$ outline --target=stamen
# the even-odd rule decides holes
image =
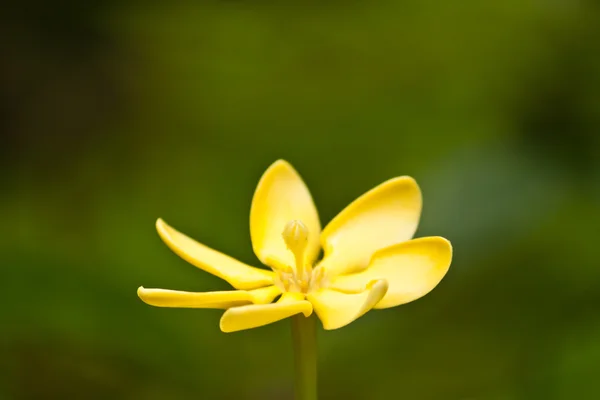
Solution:
[[[319,267],[318,271],[316,271],[316,276],[315,280],[318,282],[324,277],[325,273],[326,272],[325,267]]]
[[[280,279],[286,291],[287,291],[290,289],[290,285],[291,283],[289,277],[285,276],[281,276]]]
[[[305,267],[307,267],[306,273],[310,274],[311,270],[311,266],[306,266],[304,260],[305,252],[308,242],[308,230],[304,223],[298,220],[291,220],[285,226],[282,235],[287,247],[294,255],[296,263],[296,275],[301,279],[304,277]]]
[[[325,271],[326,273],[325,267],[321,266],[319,266],[313,271],[310,282],[310,286],[309,284],[311,290],[318,290],[322,283],[323,278],[325,275]]]

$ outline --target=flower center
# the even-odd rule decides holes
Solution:
[[[293,253],[295,260],[295,269],[288,265],[278,270],[278,278],[285,291],[307,293],[320,288],[325,272],[324,268],[319,266],[313,270],[311,263],[306,263],[305,256],[306,250],[308,243],[309,231],[305,224],[299,220],[291,220],[285,226],[282,235],[287,247]]]

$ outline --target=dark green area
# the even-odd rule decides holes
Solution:
[[[164,246],[153,228],[157,216],[205,244],[258,266],[249,241],[248,216],[253,189],[265,168],[279,157],[289,160],[306,179],[325,223],[361,193],[395,175],[415,176],[424,193],[424,211],[417,236],[440,235],[452,240],[456,254],[449,274],[433,293],[409,305],[370,313],[344,329],[319,333],[321,398],[429,400],[600,399],[600,111],[600,5],[593,1],[328,1],[276,2],[232,0],[152,4],[140,2],[15,2],[0,13],[0,221],[0,399],[278,399],[292,396],[293,364],[289,321],[245,332],[224,335],[218,329],[219,310],[162,310],[146,306],[135,296],[138,285],[197,291],[227,288],[227,284],[185,263]]]

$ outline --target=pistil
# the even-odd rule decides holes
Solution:
[[[285,226],[282,235],[287,247],[293,254],[295,258],[296,268],[296,277],[300,283],[300,281],[308,281],[312,270],[311,266],[305,264],[305,253],[308,242],[308,237],[309,233],[305,224],[299,220],[290,220]]]

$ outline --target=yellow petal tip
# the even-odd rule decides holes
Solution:
[[[231,333],[237,331],[233,325],[228,323],[225,318],[225,315],[223,315],[223,316],[220,320],[219,326],[221,331],[224,333]]]
[[[412,184],[417,185],[417,184],[416,180],[412,177],[407,175],[402,175],[404,176],[394,177],[396,178],[392,178],[387,182],[403,182]]]
[[[156,221],[155,226],[158,232],[161,233],[161,231],[165,231],[163,230],[169,227],[169,226],[162,218],[158,218]]]
[[[313,312],[313,308],[311,304],[307,302],[308,303],[302,310],[302,314],[307,318],[311,316]]]
[[[387,291],[389,287],[387,280],[383,279],[375,279],[377,280],[373,280],[368,283],[366,289],[372,290],[377,292],[378,293],[382,293],[384,294],[380,297],[383,297]]]
[[[146,301],[147,289],[142,286],[140,286],[137,290],[137,295],[144,303],[148,304],[150,304]]]
[[[421,242],[426,243],[428,242],[436,247],[433,248],[441,255],[445,255],[447,259],[448,264],[446,270],[450,267],[453,255],[453,247],[450,241],[444,237],[438,236],[427,237],[419,238],[412,240],[418,243]]]
[[[156,304],[153,304],[152,300],[153,294],[155,294],[157,290],[158,289],[149,289],[145,288],[141,285],[137,290],[137,294],[140,299],[145,303],[149,305],[156,306]]]
[[[273,170],[278,169],[285,169],[295,171],[293,172],[297,174],[297,172],[291,164],[287,161],[283,159],[278,159],[269,166],[265,172],[265,174],[268,172],[273,172]]]
[[[277,166],[281,165],[283,166],[287,166],[291,167],[291,164],[287,161],[283,159],[278,159],[271,165],[273,166]]]
[[[443,237],[440,236],[436,237],[436,238],[448,246],[452,252],[453,248],[452,243],[447,239]]]

